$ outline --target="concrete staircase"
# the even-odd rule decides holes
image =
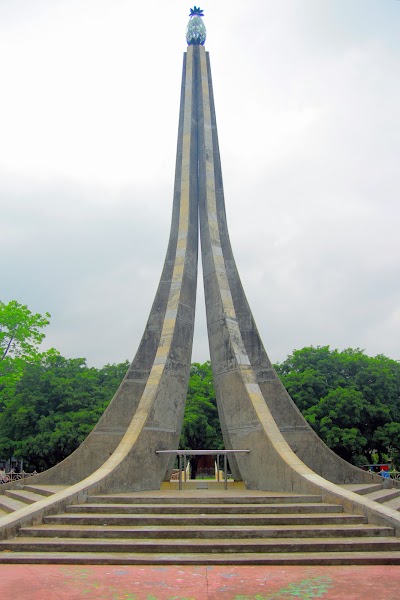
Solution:
[[[323,503],[319,496],[240,490],[217,491],[207,490],[168,491],[89,496],[86,503],[70,505],[64,514],[46,516],[42,525],[21,528],[17,537],[0,542],[0,563],[147,564],[361,564],[400,564],[400,539],[394,536],[391,527],[368,524],[365,516],[344,513],[340,505]]]
[[[400,511],[400,488],[384,488],[384,479],[382,484],[349,484],[341,485],[341,487],[375,501],[392,509]]]
[[[6,489],[4,494],[0,495],[0,516],[14,512],[31,504],[66,488],[68,486],[60,485],[21,485],[20,489]]]

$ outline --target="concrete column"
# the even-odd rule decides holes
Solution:
[[[238,458],[240,475],[253,487],[265,486],[278,489],[283,478],[279,473],[284,467],[272,459],[274,452],[270,445],[271,437],[267,442],[262,432],[269,422],[274,433],[270,432],[287,452],[322,476],[334,482],[356,482],[365,480],[364,473],[336,456],[318,437],[304,419],[281,383],[265,351],[243,289],[232,252],[227,224],[209,56],[203,48],[198,48],[200,73],[199,102],[199,203],[203,269],[211,359],[217,396],[218,407],[226,448],[244,448],[246,444],[255,448],[251,456]],[[265,473],[261,476],[260,465],[265,465]],[[234,472],[238,475],[236,465],[232,465]]]
[[[193,47],[184,56],[173,207],[170,237],[165,262],[157,291],[145,330],[136,355],[123,381],[106,411],[92,432],[74,453],[55,467],[32,479],[32,483],[56,483],[73,484],[87,477],[92,478],[100,468],[104,475],[113,472],[107,478],[106,489],[158,489],[173,459],[155,454],[156,450],[178,447],[181,432],[191,361],[197,281],[198,243],[198,222],[197,173],[198,155],[197,132],[197,84],[194,70]]]

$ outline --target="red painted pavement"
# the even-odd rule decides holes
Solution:
[[[328,567],[274,566],[270,567],[248,566],[183,567],[95,566],[31,565],[0,565],[0,600],[222,600],[311,600],[315,599],[332,600],[400,600],[400,566],[336,566]]]

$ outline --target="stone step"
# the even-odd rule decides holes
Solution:
[[[344,508],[340,505],[323,503],[275,504],[207,504],[203,505],[183,504],[164,505],[138,504],[86,504],[69,505],[66,509],[67,513],[83,512],[88,513],[100,513],[104,514],[108,513],[135,514],[174,514],[183,515],[194,514],[205,515],[209,514],[216,515],[222,515],[233,514],[237,515],[252,514],[274,514],[293,513],[297,514],[304,513],[342,512]]]
[[[24,527],[19,530],[19,534],[25,537],[70,538],[89,538],[126,539],[135,538],[158,539],[186,539],[191,538],[214,539],[234,539],[275,538],[346,537],[393,536],[394,532],[390,527],[362,524],[350,525],[290,525],[270,526],[256,526],[248,527],[243,525],[226,527],[208,526],[202,526],[197,528],[185,525],[179,526],[164,526],[154,527],[144,526],[130,527],[95,525],[77,526],[65,525],[47,525]]]
[[[263,492],[252,493],[244,490],[233,493],[212,492],[205,495],[194,492],[169,492],[167,499],[164,492],[124,493],[90,496],[88,503],[68,506],[65,514],[45,516],[43,526],[21,527],[17,538],[0,541],[0,563],[13,563],[118,564],[335,564],[400,564],[400,539],[396,537],[391,527],[368,524],[366,516],[344,513],[341,505],[323,503],[319,496]]]
[[[386,502],[385,501],[385,506],[386,506],[393,509],[394,510],[399,510],[400,512],[400,496],[393,499]]]
[[[383,489],[375,491],[366,495],[367,498],[379,503],[385,503],[398,497],[400,497],[400,489],[396,488],[390,488],[388,489]]]
[[[209,554],[218,553],[251,553],[332,552],[362,552],[377,551],[381,552],[396,551],[400,553],[400,539],[392,537],[348,538],[301,538],[273,539],[267,538],[254,540],[250,539],[229,539],[213,540],[212,545],[208,539],[176,539],[172,540],[118,539],[94,538],[78,539],[34,538],[20,536],[11,540],[0,541],[0,553],[8,550],[22,552],[46,551],[50,553],[55,552],[128,552],[151,553],[205,553]]]
[[[355,484],[342,484],[339,486],[349,491],[351,491],[360,495],[364,495],[379,490],[383,488],[383,483],[374,483],[370,484],[362,483]]]
[[[90,504],[103,504],[107,503],[116,504],[180,504],[229,504],[269,504],[288,503],[292,504],[299,503],[318,503],[322,502],[321,496],[315,495],[288,494],[272,493],[257,495],[251,494],[231,495],[227,496],[226,494],[201,496],[197,495],[179,494],[170,494],[161,495],[157,494],[151,495],[139,495],[136,493],[125,493],[121,494],[99,495],[88,496],[87,501]]]
[[[52,496],[54,494],[67,488],[69,486],[63,485],[44,485],[37,484],[33,485],[24,485],[24,489],[46,497]]]
[[[67,486],[63,485],[51,485],[47,486],[25,485],[22,488],[5,490],[4,495],[0,495],[0,517],[13,512],[22,508],[26,508],[26,506],[32,504],[37,501],[42,500],[47,496],[51,496],[58,491],[64,490]]]
[[[394,551],[383,552],[379,551],[359,552],[342,552],[294,553],[215,553],[211,554],[203,553],[182,554],[136,553],[124,553],[66,552],[17,552],[13,551],[0,553],[0,564],[19,564],[112,565],[178,565],[261,565],[272,566],[307,565],[311,566],[316,565],[326,566],[339,565],[400,565],[400,552]]]
[[[164,515],[150,514],[146,515],[140,514],[89,514],[82,512],[57,515],[44,516],[44,523],[48,524],[81,525],[151,526],[155,527],[167,525],[173,526],[190,525],[194,526],[205,525],[219,526],[244,525],[250,526],[273,525],[300,525],[333,524],[363,524],[368,522],[366,516],[341,513],[285,514],[243,515]]]
[[[19,490],[21,489],[15,489],[13,490],[6,490],[5,495],[11,498],[21,501],[27,505],[35,503],[36,501],[43,500],[44,496],[25,489]]]
[[[210,491],[221,490],[225,490],[225,484],[223,480],[219,481],[213,480],[188,480],[185,482],[182,477],[182,491],[206,490]],[[229,491],[236,491],[242,489],[247,489],[243,481],[235,481],[231,479],[228,479],[227,487]],[[163,482],[161,489],[163,491],[168,490],[172,490],[176,491],[179,490],[179,480],[174,480],[169,482]]]
[[[0,509],[4,511],[4,512],[8,514],[15,511],[20,509],[21,508],[26,508],[27,504],[19,500],[17,500],[5,495],[0,495]]]

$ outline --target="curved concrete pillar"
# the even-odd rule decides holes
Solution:
[[[252,448],[252,454],[246,457],[240,456],[240,469],[235,462],[231,464],[235,477],[241,476],[251,487],[267,487],[271,489],[282,489],[284,466],[279,458],[274,468],[273,452],[270,446],[271,439],[287,444],[285,455],[288,460],[288,450],[319,475],[333,482],[340,483],[371,481],[371,476],[341,459],[324,444],[305,420],[280,381],[266,353],[245,295],[236,266],[229,238],[226,215],[209,56],[203,48],[198,47],[201,85],[199,89],[199,156],[200,166],[199,199],[203,270],[211,360],[221,424],[227,448]],[[268,424],[273,425],[273,433],[264,429]]]
[[[196,82],[193,64],[193,53],[190,49],[184,57],[173,207],[170,237],[164,266],[155,298],[145,330],[136,355],[124,379],[107,409],[97,425],[76,451],[55,467],[30,479],[31,483],[52,483],[73,484],[91,475],[116,453],[120,456],[121,445],[129,463],[126,472],[114,477],[114,485],[119,488],[152,489],[160,487],[171,458],[156,456],[155,449],[178,447],[183,417],[191,360],[197,281],[198,245],[197,155]],[[128,431],[135,431],[135,436],[128,435]]]

